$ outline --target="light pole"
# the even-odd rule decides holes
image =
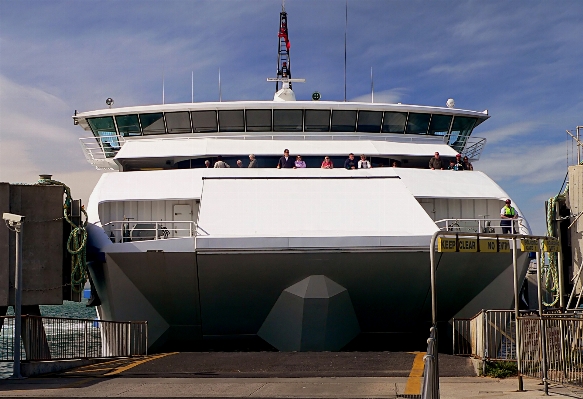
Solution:
[[[13,374],[11,378],[16,379],[21,379],[22,377],[20,372],[21,358],[21,349],[20,345],[21,339],[21,314],[22,292],[22,244],[23,226],[25,218],[24,216],[8,213],[3,213],[3,218],[11,229],[12,227],[16,233],[16,248],[15,271],[15,295],[14,310],[15,316],[14,339],[14,355]]]

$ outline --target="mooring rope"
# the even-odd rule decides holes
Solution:
[[[66,246],[68,251],[71,255],[71,286],[74,292],[81,292],[83,289],[88,277],[86,257],[87,231],[86,229],[88,217],[83,205],[80,210],[85,217],[81,219],[79,225],[75,224],[70,218],[72,202],[71,191],[67,185],[59,181],[46,178],[40,178],[37,184],[42,185],[59,185],[65,188],[66,198],[63,207],[63,214],[64,218],[72,227]]]

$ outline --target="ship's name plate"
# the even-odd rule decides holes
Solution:
[[[439,237],[438,242],[438,252],[484,252],[488,253],[503,252],[510,252],[510,245],[508,240],[482,239],[479,240],[474,238],[455,238]]]

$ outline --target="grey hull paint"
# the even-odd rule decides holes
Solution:
[[[362,332],[410,332],[426,326],[431,319],[429,255],[427,251],[404,252],[380,251],[375,252],[307,251],[285,251],[264,253],[144,252],[106,252],[106,262],[91,266],[91,274],[102,303],[100,313],[104,319],[123,320],[148,320],[150,346],[162,345],[167,341],[195,341],[207,336],[227,336],[255,335],[283,290],[309,276],[319,274],[324,275],[346,288],[350,295]],[[438,320],[448,321],[461,310],[471,312],[467,305],[482,292],[492,291],[490,308],[509,308],[513,302],[513,291],[506,286],[499,291],[489,285],[512,265],[512,254],[460,253],[438,254],[437,287]],[[524,276],[528,262],[527,255],[519,253],[519,275]]]

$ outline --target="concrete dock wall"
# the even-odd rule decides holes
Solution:
[[[64,190],[63,186],[17,185],[6,183],[0,183],[0,213],[8,212],[25,216],[23,240],[23,290],[22,305],[62,304],[63,298],[63,284],[66,273],[70,273],[70,266],[64,265],[64,256],[65,252],[63,210]],[[16,235],[5,226],[0,226],[0,307],[12,306],[14,301],[14,283]]]

